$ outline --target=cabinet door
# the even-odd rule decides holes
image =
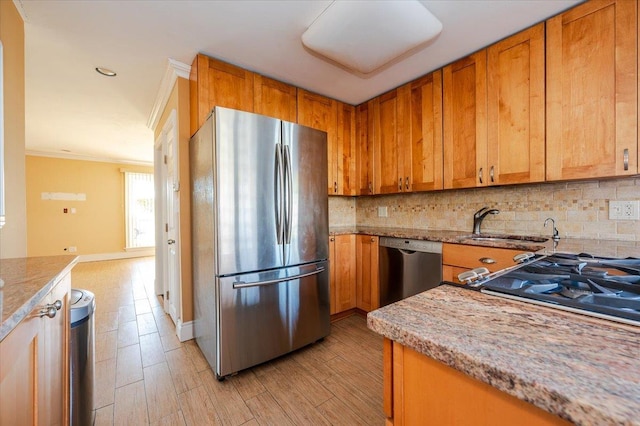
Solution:
[[[356,163],[358,180],[357,181],[358,195],[370,195],[374,193],[374,158],[373,141],[374,133],[373,100],[358,106],[356,112],[357,147],[356,148],[357,161]]]
[[[547,110],[547,180],[558,180],[630,175],[637,173],[637,83],[637,1],[618,0],[586,2],[547,21]]]
[[[190,75],[191,133],[194,134],[204,122],[211,111],[216,106],[220,106],[250,112],[254,112],[253,79],[253,73],[230,64],[199,54],[194,60]]]
[[[420,191],[437,190],[443,188],[443,164],[442,153],[443,149],[442,130],[442,72],[438,70],[408,84],[410,92],[410,120],[408,138],[410,149],[403,149],[407,153],[404,164],[405,174],[405,179],[409,178],[404,187],[404,191]]]
[[[488,47],[488,164],[489,170],[488,185],[524,183],[545,181],[545,129],[544,102],[545,98],[544,73],[544,24],[542,23]]]
[[[356,307],[367,312],[379,308],[379,287],[378,278],[379,256],[379,237],[366,235],[358,235],[356,243],[356,263],[357,267],[356,276]]]
[[[298,124],[299,124],[327,132],[328,168],[328,194],[337,195],[338,170],[337,157],[336,155],[338,143],[337,136],[337,112],[338,108],[335,100],[328,98],[306,91],[302,89],[298,89],[297,93],[298,99],[297,105],[298,111]]]
[[[59,302],[61,307],[53,318],[43,317],[41,332],[43,337],[43,350],[40,355],[38,364],[39,368],[39,425],[68,425],[69,413],[69,361],[68,357],[69,349],[68,344],[69,340],[70,324],[68,300],[70,289],[71,278],[68,274],[53,289],[45,299],[47,304],[54,305]]]
[[[337,195],[357,195],[356,166],[356,125],[355,118],[356,114],[355,107],[341,102],[337,102],[338,106],[337,129],[337,145],[334,153],[336,157],[336,172],[334,189],[337,189]]]
[[[356,307],[356,260],[355,256],[356,238],[354,234],[330,236],[330,257],[331,277],[332,281],[330,286],[332,306],[330,310],[331,314],[339,313]]]
[[[486,50],[482,50],[468,57],[457,61],[443,68],[444,101],[444,189],[484,186],[487,184],[488,172],[486,168],[487,153],[486,76]]]
[[[399,161],[398,143],[399,123],[400,117],[398,113],[398,90],[395,89],[374,99],[374,146],[376,159],[375,168],[376,181],[377,187],[374,192],[380,194],[401,192],[404,180],[400,177],[398,165]]]
[[[0,425],[35,425],[37,417],[36,409],[38,405],[37,398],[38,350],[42,347],[40,329],[42,320],[37,314],[40,308],[39,306],[29,317],[25,319],[10,332],[0,344]]]
[[[258,74],[254,74],[254,109],[256,113],[272,117],[291,122],[297,122],[297,88],[287,84]]]

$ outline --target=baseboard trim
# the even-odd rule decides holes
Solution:
[[[153,248],[146,249],[126,252],[94,254],[80,255],[78,262],[89,262],[111,260],[125,259],[130,258],[142,257],[155,256],[155,249]]]
[[[193,339],[194,337],[193,321],[183,322],[179,319],[176,326],[176,332],[180,342],[182,342]]]

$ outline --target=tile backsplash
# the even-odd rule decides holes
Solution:
[[[543,223],[548,216],[554,218],[561,237],[577,238],[640,241],[640,220],[622,221],[609,219],[609,200],[640,200],[640,176],[622,179],[579,182],[547,183],[431,192],[395,195],[351,197],[329,197],[329,221],[331,226],[371,226],[466,231],[471,232],[473,225],[473,213],[484,206],[500,209],[500,214],[486,216],[482,226],[482,232],[491,232],[534,235],[547,235],[551,233],[550,227],[544,228]],[[378,207],[387,207],[388,217],[378,217]]]

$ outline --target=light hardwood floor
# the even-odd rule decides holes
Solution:
[[[175,326],[163,309],[153,291],[154,258],[134,259],[77,264],[72,273],[72,287],[88,289],[96,294],[96,348],[95,425],[381,425],[385,423],[382,405],[382,338],[369,330],[363,317],[352,316],[333,323],[330,335],[324,340],[294,353],[242,372],[219,383],[194,341],[180,342],[175,334]]]

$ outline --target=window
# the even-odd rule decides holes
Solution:
[[[145,173],[141,173],[125,172],[125,211],[126,233],[126,248],[142,248],[155,246],[154,223],[154,185],[153,174]]]

